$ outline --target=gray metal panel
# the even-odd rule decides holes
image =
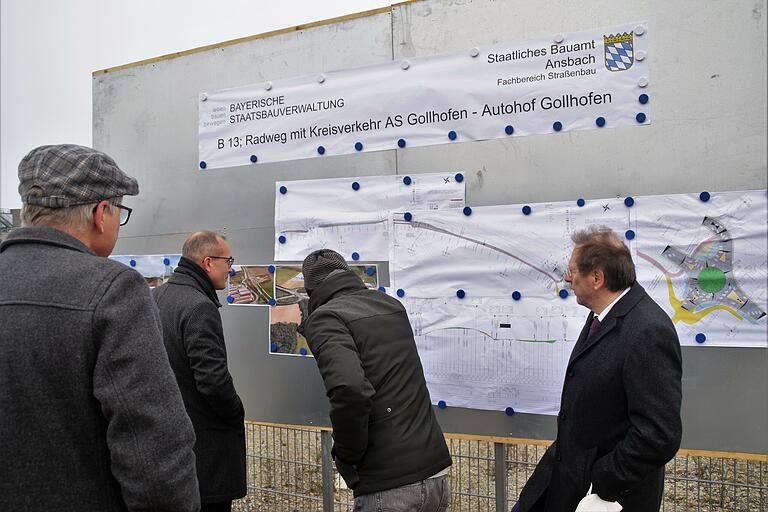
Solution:
[[[398,168],[412,173],[437,169],[465,172],[468,204],[472,206],[637,195],[766,188],[766,58],[765,3],[702,4],[694,1],[679,2],[612,0],[584,2],[463,2],[436,0],[400,6],[393,10],[394,59],[413,57],[511,40],[519,40],[633,21],[648,21],[651,108],[649,126],[596,130],[418,148],[398,152]],[[684,446],[694,448],[768,453],[768,355],[767,350],[684,347]],[[447,431],[553,439],[557,427],[553,417],[519,414],[510,419],[503,414],[451,409],[440,411],[441,423]]]
[[[385,13],[260,39],[93,77],[94,145],[112,155],[125,170],[138,178],[141,190],[139,197],[126,199],[126,204],[135,208],[131,221],[122,231],[115,254],[178,253],[188,233],[201,229],[225,230],[236,258],[243,263],[271,262],[274,254],[274,182],[280,180],[392,174],[395,167],[395,151],[321,159],[311,159],[203,172],[198,170],[197,154],[198,98],[201,92],[337,69],[353,68],[391,60],[391,14]],[[312,358],[267,357],[268,316],[266,307],[224,307],[222,311],[231,370],[249,418],[299,424],[328,424],[328,407],[323,385]]]
[[[243,263],[269,262],[273,256],[274,180],[463,170],[467,177],[467,201],[473,205],[482,205],[635,195],[766,188],[766,62],[765,1],[720,3],[602,0],[587,3],[433,0],[398,6],[387,13],[248,42],[94,77],[94,142],[140,179],[142,194],[130,203],[136,210],[116,249],[117,253],[177,253],[188,231],[226,228],[235,256]],[[426,55],[480,45],[592,28],[634,20],[649,22],[652,109],[650,126],[566,133],[296,161],[203,172],[197,172],[197,100],[200,92],[336,69],[356,67],[401,57]],[[684,447],[768,453],[768,350],[693,347],[684,349]],[[267,356],[267,309],[228,307],[222,310],[232,372],[251,419],[299,424],[328,425],[328,407],[323,385],[312,359]],[[552,417],[450,408],[436,411],[445,431],[549,439],[556,434]]]

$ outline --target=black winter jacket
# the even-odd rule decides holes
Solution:
[[[245,496],[247,490],[246,477],[244,421],[244,410],[227,367],[227,358],[218,300],[213,286],[207,274],[198,266],[184,257],[167,283],[155,289],[153,293],[159,307],[166,351],[181,392],[185,406],[194,427],[197,439],[194,449],[197,461],[197,472],[202,503],[210,503],[228,501]]]
[[[330,416],[333,427],[334,451],[337,468],[356,496],[394,488],[427,479],[451,465],[451,458],[442,432],[433,411],[421,364],[406,311],[398,301],[378,291],[367,289],[352,270],[332,274],[313,291],[309,301],[308,314],[300,329],[308,341],[325,384],[330,403]]]

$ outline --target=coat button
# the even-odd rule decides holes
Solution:
[[[566,421],[566,414],[562,412],[560,412],[559,415],[560,419],[564,421],[565,419]]]
[[[562,458],[560,454],[559,453],[556,455],[556,459],[559,463],[562,459]]]
[[[386,410],[387,413],[391,413],[392,410],[389,406]]]
[[[574,371],[572,370],[571,369],[568,373],[568,377],[571,378],[574,376]]]

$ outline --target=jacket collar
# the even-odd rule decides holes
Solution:
[[[169,280],[169,283],[184,286],[188,286],[196,289],[206,295],[216,306],[220,308],[221,304],[218,299],[215,289],[207,273],[201,267],[185,257],[181,257],[178,266]]]
[[[314,289],[309,299],[308,310],[309,314],[338,295],[343,295],[361,289],[365,289],[365,286],[361,279],[352,270],[335,273],[327,277],[318,287]]]
[[[596,344],[617,326],[618,319],[626,316],[645,295],[645,290],[639,283],[635,282],[625,296],[620,299],[613,307],[600,325],[599,329],[591,337],[587,337],[594,313],[590,314],[571,355],[568,366],[570,366],[573,362],[590,348]]]
[[[63,231],[50,227],[27,227],[23,228],[17,228],[11,231],[5,241],[0,244],[0,252],[2,252],[12,245],[23,244],[39,244],[53,246],[95,255],[94,252],[79,240]]]

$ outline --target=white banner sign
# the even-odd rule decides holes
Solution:
[[[409,147],[649,123],[648,30],[646,22],[627,24],[521,42],[484,46],[463,51],[253,85],[201,94],[199,112],[199,147],[200,167],[205,169]]]

